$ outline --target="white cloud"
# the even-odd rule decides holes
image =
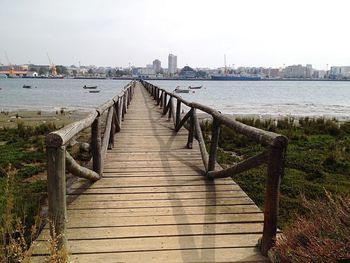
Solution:
[[[2,0],[0,12],[0,52],[7,51],[13,63],[24,63],[30,61],[37,63],[46,63],[46,50],[57,64],[77,64],[79,60],[85,64],[108,65],[126,65],[130,62],[136,65],[144,65],[159,57],[166,66],[167,55],[171,52],[177,54],[180,66],[187,64],[194,66],[221,66],[223,62],[223,54],[227,54],[228,64],[245,65],[279,66],[283,64],[308,63],[324,68],[326,64],[350,65],[350,54],[347,50],[350,43],[348,31],[348,12],[350,4],[347,0],[319,1],[312,0],[304,1],[262,0],[238,1],[221,0],[213,1],[184,0],[172,1],[167,0],[127,1],[64,1],[14,1]],[[0,61],[5,61],[0,54]]]

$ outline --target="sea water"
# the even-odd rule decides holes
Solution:
[[[189,101],[195,101],[212,107],[224,113],[238,115],[253,115],[265,117],[303,116],[336,118],[341,119],[350,119],[350,82],[322,81],[189,81],[167,80],[155,80],[150,82],[169,91],[173,91],[178,86],[185,88],[189,86],[203,86],[198,90],[193,90],[188,94],[177,94]],[[88,109],[96,107],[119,93],[129,80],[103,80],[69,79],[0,79],[0,110],[53,110],[61,108],[76,109]],[[89,93],[83,86],[97,86],[101,93]],[[22,85],[30,85],[32,89],[24,89]]]
[[[99,105],[112,98],[119,93],[122,89],[129,81],[125,80],[103,80],[61,79],[36,79],[15,78],[11,79],[0,79],[0,110],[48,110],[46,111],[56,110],[61,108],[85,110],[90,109]],[[89,93],[89,90],[83,88],[84,85],[89,86],[97,86],[97,90],[101,91],[98,93]],[[23,88],[23,85],[28,85],[32,87],[29,89]]]
[[[173,91],[178,86],[185,88],[189,86],[198,86],[202,85],[202,89],[194,90],[188,94],[179,93],[184,99],[201,103],[214,108],[224,113],[238,115],[254,115],[264,117],[281,117],[290,116],[301,117],[305,116],[316,117],[338,118],[343,120],[350,119],[350,82],[322,81],[176,81],[152,81],[150,82],[169,91]]]

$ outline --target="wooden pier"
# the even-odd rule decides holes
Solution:
[[[268,180],[274,190],[267,188],[267,196],[269,200],[265,206],[269,214],[264,214],[230,177],[214,163],[220,124],[225,124],[225,120],[218,121],[213,111],[214,121],[211,148],[207,154],[194,109],[194,105],[148,83],[133,82],[124,90],[123,94],[104,104],[87,118],[47,137],[50,226],[44,229],[32,247],[32,262],[45,262],[50,256],[50,229],[59,250],[58,255],[64,262],[69,255],[69,262],[267,262],[266,253],[273,243],[276,232],[279,181],[282,171],[283,150],[287,145],[276,145],[277,141],[281,142],[281,136],[254,130],[252,137],[261,132],[260,140],[264,143],[271,134],[270,149],[267,154],[261,154],[233,167],[229,172],[240,172],[265,162],[269,163],[268,176],[277,176],[272,180]],[[92,127],[93,170],[82,167],[73,160],[65,150],[65,145],[75,134],[90,126]],[[65,194],[65,169],[75,174],[88,179],[78,179]],[[100,120],[102,113],[108,111],[104,136],[102,136]],[[188,114],[181,120],[181,103],[188,104],[191,108]],[[181,127],[188,118],[189,124],[188,130]],[[258,241],[262,238],[263,245],[258,246]]]

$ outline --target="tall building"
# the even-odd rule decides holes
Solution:
[[[350,77],[350,66],[332,66],[330,70],[330,77],[333,79],[349,79]]]
[[[156,73],[159,73],[161,70],[161,61],[157,59],[153,61],[153,68]]]
[[[310,78],[312,75],[312,65],[308,64],[306,67],[299,64],[300,65],[296,65],[288,66],[284,69],[284,77],[287,78]]]
[[[175,74],[177,70],[177,56],[173,55],[174,54],[169,54],[168,59],[168,73],[171,75]]]

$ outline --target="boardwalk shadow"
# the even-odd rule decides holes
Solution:
[[[205,201],[204,206],[204,212],[197,214],[203,217],[202,221],[195,221],[191,220],[191,213],[188,215],[188,208],[183,203],[181,197],[184,194],[181,189],[181,186],[178,186],[176,192],[168,193],[168,198],[172,207],[176,207],[177,212],[173,213],[178,231],[180,237],[178,239],[182,255],[182,261],[186,262],[191,261],[200,261],[204,260],[210,262],[215,262],[215,250],[201,249],[199,248],[215,248],[215,225],[212,221],[216,219],[216,206],[213,213],[213,202],[216,203],[216,199],[215,182],[207,180],[203,177],[204,173],[203,166],[200,166],[190,158],[183,157],[174,151],[169,151],[167,155],[163,155],[161,159],[162,167],[167,170],[166,180],[170,183],[177,176],[176,171],[171,169],[171,162],[175,160],[181,163],[185,169],[190,168],[191,172],[189,173],[193,176],[197,175],[198,178],[185,179],[187,181],[181,183],[185,185],[191,185],[196,182],[204,182]],[[157,122],[152,122],[152,128],[155,129],[160,125],[169,129],[172,123],[167,116],[162,115],[162,111],[155,101],[148,103],[151,99],[149,95],[145,94],[144,99],[148,112],[149,118],[153,119]],[[172,149],[173,144],[179,139],[174,131],[169,137],[161,136],[156,137],[161,149]],[[202,231],[193,232],[193,225],[202,225]],[[186,149],[186,141],[184,141],[182,150],[191,153],[197,150]],[[154,111],[159,112],[159,117],[154,118]],[[193,202],[193,206],[196,206],[197,199],[191,199]],[[178,214],[182,215],[180,220]],[[184,236],[188,237],[185,239],[181,238]],[[209,207],[211,210],[209,214]],[[143,90],[144,93],[147,91]]]

